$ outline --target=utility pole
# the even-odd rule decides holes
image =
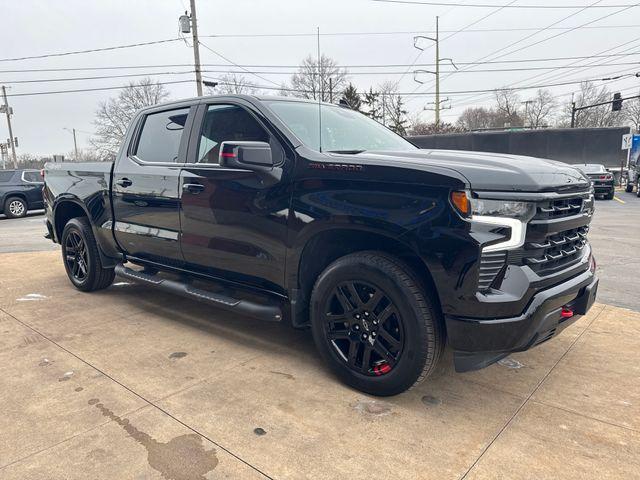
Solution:
[[[11,149],[13,162],[14,164],[14,168],[18,169],[17,159],[15,149],[15,141],[12,130],[11,119],[11,110],[8,103],[6,92],[6,88],[3,84],[2,89],[4,104],[4,108],[6,115],[8,127],[9,135],[9,142]]]
[[[190,0],[191,14],[187,16],[187,12],[179,18],[180,31],[183,33],[192,33],[192,38],[194,54],[194,64],[196,76],[197,96],[203,96],[203,83],[202,79],[199,49],[199,43],[197,25],[196,7],[195,0]]]
[[[435,113],[435,125],[437,130],[440,122],[440,111],[444,108],[440,105],[448,99],[442,100],[440,98],[440,65],[442,61],[449,61],[456,71],[458,68],[451,58],[440,58],[439,39],[439,17],[436,15],[436,33],[435,37],[419,36],[414,36],[414,47],[420,50],[425,50],[425,48],[420,47],[418,43],[419,39],[425,39],[434,42],[435,46],[435,71],[423,70],[414,70],[414,81],[421,84],[425,83],[416,76],[424,72],[435,76],[435,100],[433,109]]]
[[[197,25],[196,6],[196,0],[190,0],[191,11],[192,31],[192,35],[194,51],[194,57],[196,78],[197,90],[197,96],[203,96],[201,68],[199,49],[199,45]]]
[[[439,64],[440,66],[439,43],[439,18],[440,17],[436,16],[436,25],[435,48],[435,77],[436,81],[435,88],[435,124],[437,130],[440,122],[440,71]]]

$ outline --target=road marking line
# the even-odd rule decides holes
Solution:
[[[620,199],[616,196],[614,196],[614,200],[616,200],[622,204],[626,204],[626,202]]]

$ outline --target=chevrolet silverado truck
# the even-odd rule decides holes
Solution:
[[[587,236],[595,204],[589,180],[573,167],[549,160],[475,152],[422,150],[366,116],[345,107],[296,99],[237,95],[204,97],[144,108],[133,119],[114,162],[46,164],[44,193],[49,237],[61,245],[62,260],[72,285],[85,292],[108,288],[116,275],[265,321],[285,321],[298,328],[310,328],[320,357],[341,380],[361,391],[383,396],[398,394],[430,376],[448,343],[458,372],[483,368],[514,352],[524,351],[548,340],[589,310],[596,296],[595,262]]]

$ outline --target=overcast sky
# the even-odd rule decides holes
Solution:
[[[595,0],[517,0],[511,5],[576,5],[570,9],[482,8],[381,3],[368,0],[197,0],[198,21],[202,42],[238,64],[294,66],[317,49],[315,36],[282,37],[205,37],[209,35],[230,35],[314,33],[318,26],[323,34],[351,32],[427,32],[434,29],[436,15],[440,15],[441,57],[451,57],[458,63],[487,60],[537,42],[543,42],[505,56],[499,60],[538,59],[594,55],[607,50],[606,54],[638,54],[598,59],[488,64],[442,77],[442,97],[450,97],[452,109],[443,112],[443,121],[453,121],[466,106],[491,103],[491,95],[445,93],[496,88],[508,85],[526,86],[597,78],[640,71],[640,64],[620,64],[640,61],[640,7],[635,7],[591,23],[591,27],[620,26],[616,28],[560,30],[554,28],[581,26],[622,9],[623,7],[579,9]],[[128,78],[22,83],[15,81],[143,73],[162,81],[191,80],[194,74],[153,75],[153,72],[186,72],[190,67],[161,67],[120,70],[48,72],[23,72],[27,69],[79,68],[179,64],[192,63],[192,50],[181,41],[109,51],[11,62],[6,59],[177,38],[179,17],[189,0],[79,1],[0,0],[0,84],[7,85],[13,111],[14,135],[19,136],[19,153],[49,154],[70,152],[74,146],[71,134],[63,128],[77,128],[79,148],[85,148],[94,129],[92,118],[99,102],[116,95],[118,90],[26,96],[13,95],[51,91],[119,86],[128,83]],[[413,33],[397,33],[388,35],[322,35],[321,51],[343,65],[412,64],[419,52],[413,45]],[[399,80],[399,92],[434,92],[430,74],[422,75],[424,86],[414,82],[412,73],[400,76],[408,67],[351,68],[350,80],[362,91],[385,80]],[[539,70],[505,72],[473,72],[476,70],[591,64],[618,64],[585,69]],[[622,90],[625,95],[638,94],[640,79],[631,77],[607,83],[612,92]],[[173,99],[195,96],[195,83],[166,85]],[[408,108],[415,113],[434,100],[432,95],[407,97]],[[551,88],[560,103],[569,103],[577,84]],[[206,49],[201,49],[202,64],[223,64],[227,63]],[[262,76],[280,84],[292,68],[271,68],[279,74]],[[509,5],[510,0],[455,0],[460,3]],[[435,50],[429,48],[418,58],[417,63],[433,63]],[[601,0],[597,5],[635,4],[634,0]],[[548,30],[473,32],[468,30],[535,29],[554,25]],[[0,120],[0,139],[8,137],[4,115]],[[248,81],[270,86],[265,80],[244,74]],[[535,93],[535,89],[519,92],[524,101]],[[492,56],[494,52],[519,40],[524,40]],[[388,74],[354,74],[358,72],[384,71]],[[433,118],[432,112],[423,112],[425,121]],[[222,67],[202,67],[207,70],[226,70]],[[212,72],[205,74],[214,78],[222,73]],[[452,70],[444,62],[441,70]],[[251,67],[262,72],[266,68]]]

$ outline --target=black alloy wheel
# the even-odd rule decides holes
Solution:
[[[75,231],[71,231],[66,237],[64,245],[64,256],[68,271],[78,283],[82,283],[86,281],[89,270],[89,259],[86,245],[82,237]]]
[[[336,376],[352,387],[369,394],[387,396],[399,394],[425,379],[434,371],[442,352],[445,338],[442,317],[432,290],[418,278],[410,266],[394,256],[379,251],[363,251],[349,254],[335,260],[319,275],[311,292],[310,316],[312,333],[319,354]]]
[[[67,274],[72,284],[78,289],[85,292],[89,292],[106,288],[111,285],[115,277],[114,268],[108,268],[103,265],[98,246],[89,221],[86,217],[77,217],[69,220],[64,227],[60,240],[62,257]]]
[[[325,328],[326,338],[330,345],[349,368],[367,376],[380,376],[391,372],[403,353],[405,334],[402,317],[394,304],[382,289],[364,281],[347,281],[336,286],[327,300],[325,307]]]

